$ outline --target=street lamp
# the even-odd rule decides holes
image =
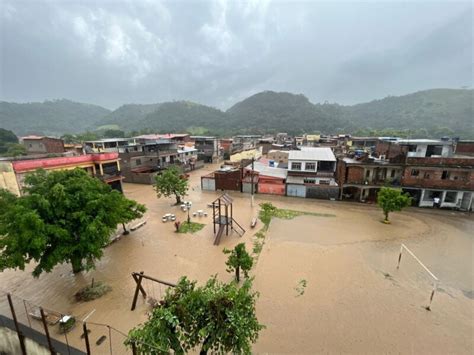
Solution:
[[[185,203],[187,209],[188,215],[187,219],[187,223],[190,224],[190,210],[192,203],[188,201],[186,202]]]

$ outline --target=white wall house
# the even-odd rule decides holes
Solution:
[[[331,149],[327,147],[301,147],[301,151],[289,151],[288,161],[287,196],[319,198],[332,198],[337,196],[337,184],[335,180],[336,163],[336,159]]]

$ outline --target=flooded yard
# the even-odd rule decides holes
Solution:
[[[473,281],[473,217],[466,214],[416,209],[392,214],[392,225],[381,224],[382,215],[377,206],[261,195],[257,195],[252,207],[249,194],[229,193],[234,199],[234,217],[247,231],[241,239],[235,234],[223,236],[220,246],[214,246],[211,215],[192,219],[207,225],[196,234],[176,234],[172,223],[163,223],[160,216],[173,212],[181,222],[188,216],[170,199],[157,199],[152,187],[147,185],[124,184],[125,195],[147,205],[146,225],[109,246],[93,271],[74,276],[69,265],[62,265],[36,279],[31,276],[31,269],[24,271],[8,270],[0,273],[0,288],[28,301],[64,313],[73,314],[80,320],[87,316],[90,322],[108,324],[125,333],[131,328],[146,319],[147,303],[140,297],[136,311],[130,311],[135,284],[130,273],[144,271],[147,275],[175,283],[183,274],[202,283],[216,273],[219,279],[227,281],[233,277],[226,272],[224,246],[229,248],[243,241],[251,251],[255,232],[263,225],[259,222],[253,231],[249,227],[251,219],[258,215],[258,202],[270,201],[277,207],[333,215],[329,216],[300,216],[290,220],[273,219],[266,235],[264,246],[252,273],[255,278],[254,286],[261,294],[256,308],[260,322],[266,325],[254,347],[255,353],[449,353],[468,354],[473,352]],[[201,192],[199,179],[213,167],[192,172],[188,200],[193,202],[193,210],[211,210],[206,206],[220,195],[216,192]],[[93,279],[107,282],[113,290],[100,299],[85,303],[75,303],[73,294]],[[402,258],[400,270],[396,268],[401,242],[408,246],[440,280],[439,289],[434,297],[431,313],[423,308],[428,304],[432,283],[426,272],[406,253]],[[109,342],[95,345],[96,339],[103,335],[109,336],[107,328],[90,326],[95,353],[108,353]],[[145,290],[156,299],[164,292],[164,288],[145,281]],[[83,349],[79,326],[68,337],[70,343]],[[120,345],[124,337],[112,332],[114,353],[124,352]],[[2,294],[1,312],[10,315],[5,298]]]

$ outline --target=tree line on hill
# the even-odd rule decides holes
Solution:
[[[306,133],[348,133],[360,135],[385,135],[380,133],[393,131],[400,132],[402,136],[432,137],[449,136],[459,136],[463,138],[474,138],[473,113],[473,89],[432,89],[397,97],[390,96],[383,99],[355,105],[342,105],[327,102],[314,104],[302,94],[296,95],[291,93],[266,91],[251,96],[224,111],[211,107],[187,101],[177,101],[146,105],[132,104],[124,105],[113,111],[96,106],[76,103],[66,100],[48,101],[44,103],[18,104],[0,102],[0,120],[3,128],[9,129],[19,135],[33,133],[60,135],[66,133],[73,134],[88,131],[99,136],[105,131],[116,130],[132,133],[161,132],[186,132],[196,135],[209,134],[221,136],[227,136],[235,134],[256,134],[285,132],[295,135]]]

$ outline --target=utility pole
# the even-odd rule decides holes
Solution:
[[[251,162],[252,166],[251,179],[251,205],[253,208],[254,204],[254,163],[255,159],[256,158],[252,157],[252,161]]]

